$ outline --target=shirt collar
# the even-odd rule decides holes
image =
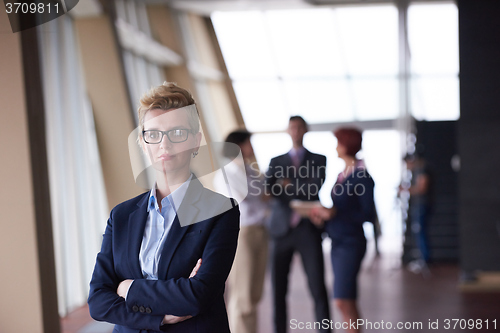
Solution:
[[[193,175],[191,173],[190,177],[175,190],[166,197],[162,199],[162,206],[166,199],[168,200],[170,205],[176,210],[180,205],[187,191],[189,184],[192,179]],[[153,209],[158,209],[158,203],[156,197],[156,182],[150,192],[149,199],[149,203],[147,209],[148,212]]]
[[[302,158],[305,152],[305,148],[303,147],[297,149],[293,147],[292,147],[289,153],[290,155],[300,157],[298,158]]]

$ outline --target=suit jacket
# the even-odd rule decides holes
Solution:
[[[229,332],[228,320],[223,296],[226,279],[230,271],[236,250],[239,227],[239,209],[233,200],[204,188],[198,180],[193,177],[167,237],[162,251],[158,269],[158,280],[147,280],[143,278],[139,260],[139,253],[148,214],[147,209],[149,191],[116,206],[111,212],[103,238],[102,248],[96,259],[96,263],[90,286],[88,302],[91,316],[96,320],[110,322],[116,324],[114,332],[128,333],[149,332]],[[164,314],[180,316],[190,315],[194,318],[175,324],[160,326]],[[119,283],[126,279],[135,279],[128,292],[126,300],[115,293]],[[200,257],[203,263],[196,276],[190,279],[189,275]]]
[[[294,199],[305,201],[315,201],[319,200],[319,190],[324,183],[326,172],[326,156],[317,154],[311,152],[306,149],[298,170],[293,165],[292,159],[288,153],[276,157],[271,160],[268,171],[266,173],[266,181],[265,183],[267,192],[272,194],[276,199],[271,204],[271,210],[269,233],[274,237],[281,237],[287,234],[290,228],[290,223],[292,211],[289,205],[290,201]],[[286,178],[290,179],[290,184],[283,186],[279,182]]]
[[[337,182],[332,191],[332,199],[337,212],[335,216],[330,220],[326,222],[325,227],[329,235],[333,239],[356,239],[364,242],[365,240],[363,225],[364,222],[374,222],[376,218],[376,213],[374,199],[374,182],[372,178],[365,168],[356,168],[353,173],[346,177],[343,182]]]

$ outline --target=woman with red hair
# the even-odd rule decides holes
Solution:
[[[334,283],[334,292],[335,304],[342,313],[344,322],[355,322],[360,317],[356,302],[357,296],[357,277],[366,249],[366,240],[362,226],[365,221],[373,221],[376,216],[373,196],[374,182],[366,170],[363,161],[356,158],[356,154],[361,150],[362,142],[362,133],[354,128],[341,128],[333,132],[338,141],[337,148],[338,155],[345,163],[345,169],[339,175],[331,194],[334,205],[330,208],[319,207],[312,210],[310,214],[313,222],[319,225],[324,224],[327,232],[332,240],[331,259],[335,276]],[[360,332],[359,328],[352,328],[350,324],[347,332]]]

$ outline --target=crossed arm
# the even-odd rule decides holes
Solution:
[[[166,314],[161,324],[163,325],[168,324],[174,324],[192,318],[192,315],[182,316],[175,316],[170,314]],[[131,285],[134,280],[130,279],[126,279],[120,283],[117,289],[117,294],[121,297],[125,299],[128,291]],[[193,278],[197,273],[202,263],[202,258],[200,258],[190,274],[189,278]]]

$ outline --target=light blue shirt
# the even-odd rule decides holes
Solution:
[[[161,253],[167,237],[177,213],[177,210],[182,202],[192,177],[192,174],[188,180],[167,196],[161,200],[162,209],[160,211],[156,196],[156,183],[150,192],[148,208],[147,209],[149,213],[145,227],[139,256],[140,264],[142,271],[143,277],[150,280],[158,280],[158,265],[161,257]]]
[[[305,148],[303,147],[296,149],[292,147],[290,151],[289,150],[289,154],[292,159],[296,157],[300,165],[304,157],[305,153]]]

